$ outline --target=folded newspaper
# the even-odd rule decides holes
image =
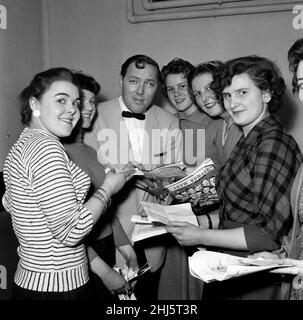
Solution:
[[[173,197],[180,203],[189,202],[193,207],[199,207],[199,210],[219,202],[218,194],[217,194],[215,186],[215,176],[216,174],[214,162],[208,157],[202,164],[191,173],[185,177],[173,183],[166,186],[166,188]]]
[[[196,217],[192,211],[190,203],[186,203],[182,204],[166,206],[148,202],[142,202],[141,203],[144,210],[147,216],[143,217],[139,215],[132,215],[131,221],[135,223],[134,230],[132,234],[132,241],[136,242],[144,239],[160,235],[166,233],[165,225],[169,225],[169,221],[183,221],[198,225]]]
[[[256,272],[290,266],[277,259],[271,259],[259,258],[253,259],[240,257],[222,253],[204,250],[206,251],[196,251],[189,259],[189,267],[191,275],[207,283],[214,281],[221,281],[250,274]]]

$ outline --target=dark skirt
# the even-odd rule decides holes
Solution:
[[[90,246],[95,250],[99,257],[107,263],[112,268],[115,264],[115,249],[114,238],[112,234],[106,237],[89,243]],[[89,275],[92,287],[94,300],[110,302],[118,301],[119,300],[117,296],[111,294],[102,281],[100,277],[95,274],[90,270]]]
[[[272,274],[267,271],[259,272],[244,276],[223,281],[217,281],[209,283],[205,283],[202,296],[202,300],[281,300],[281,291],[282,275],[278,274]]]
[[[65,292],[41,292],[22,288],[14,283],[12,290],[12,300],[44,300],[46,301],[51,300],[55,301],[62,300],[68,301],[93,300],[93,294],[91,285],[90,281],[84,285],[74,290],[69,291]]]

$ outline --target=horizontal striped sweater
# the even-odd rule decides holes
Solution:
[[[17,141],[11,149],[6,159],[3,172],[6,190],[2,200],[5,208],[12,216],[13,227],[19,241],[18,254],[20,259],[14,280],[17,285],[26,289],[45,292],[66,292],[77,288],[85,284],[88,280],[88,264],[85,246],[83,242],[84,237],[91,231],[93,224],[92,214],[83,204],[90,185],[90,179],[87,174],[72,162],[67,156],[63,147],[58,138],[42,130],[25,128]]]

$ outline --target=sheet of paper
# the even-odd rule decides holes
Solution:
[[[155,203],[145,202],[142,201],[141,203],[144,210],[148,217],[148,220],[154,222],[159,222],[168,225],[169,221],[183,221],[191,223],[195,225],[198,225],[196,217],[192,211],[190,203],[186,203],[182,204],[166,206],[160,205]]]
[[[131,220],[131,222],[139,224],[146,224],[150,225],[153,223],[147,219],[149,218],[147,217],[143,217],[139,215],[132,215]]]
[[[129,279],[137,275],[136,274],[132,269],[129,269],[125,264],[123,267],[119,266],[114,266],[113,269],[121,274],[122,277],[127,281],[129,281]],[[127,292],[119,294],[118,295],[119,300],[137,300],[133,292],[133,290],[130,291],[132,292]]]
[[[131,240],[134,242],[142,240],[148,238],[161,235],[167,233],[167,232],[164,226],[155,225],[151,224],[136,224],[133,231]]]
[[[239,257],[222,253],[210,251],[199,251],[194,253],[189,259],[189,267],[191,275],[198,278],[204,282],[221,281],[236,277],[244,276],[255,272],[288,266],[280,263],[279,260],[267,259],[251,259]]]
[[[136,215],[133,215],[131,219],[135,223],[135,227],[132,236],[132,241],[134,242],[142,240],[148,238],[160,235],[167,233],[164,225],[168,225],[169,221],[185,221],[193,224],[198,225],[196,217],[192,211],[190,203],[186,203],[177,205],[165,206],[154,203],[146,202],[141,202],[144,210],[147,215],[147,218]]]

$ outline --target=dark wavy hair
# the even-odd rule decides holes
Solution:
[[[161,78],[159,65],[158,64],[155,60],[150,57],[145,55],[139,54],[140,55],[135,55],[130,57],[122,64],[120,74],[122,78],[124,78],[126,74],[127,70],[130,65],[130,64],[135,63],[136,68],[139,69],[144,69],[149,63],[149,65],[153,65],[157,70],[158,81],[161,82]]]
[[[170,61],[167,65],[163,66],[161,70],[161,84],[162,92],[165,97],[168,97],[167,92],[166,79],[169,74],[178,74],[183,73],[185,78],[187,79],[188,78],[188,74],[194,69],[194,66],[189,62],[180,58],[174,58],[174,59]]]
[[[198,64],[189,74],[188,77],[188,81],[191,93],[194,98],[192,87],[192,83],[195,78],[204,74],[208,73],[212,75],[213,79],[221,74],[222,69],[224,65],[224,63],[218,60],[214,60],[210,61]],[[212,82],[211,84],[211,89],[212,87]]]
[[[294,43],[290,48],[288,52],[289,69],[293,74],[292,82],[293,92],[294,93],[298,92],[297,79],[297,71],[299,63],[303,60],[303,38],[301,38],[294,42]]]
[[[284,80],[278,67],[270,60],[264,57],[252,55],[238,58],[227,61],[224,65],[219,74],[216,74],[211,88],[216,92],[217,97],[222,96],[222,91],[227,87],[231,85],[232,79],[235,75],[246,73],[254,83],[260,90],[267,90],[271,93],[271,98],[268,104],[270,114],[276,113],[281,106],[286,87]]]
[[[75,77],[79,84],[81,88],[81,89],[90,91],[91,92],[95,95],[98,95],[101,89],[101,87],[99,83],[91,76],[87,74],[85,74],[81,72],[75,72]]]
[[[23,89],[19,96],[21,106],[20,107],[21,121],[24,125],[28,125],[30,123],[32,116],[32,111],[29,102],[30,98],[34,97],[39,101],[43,95],[55,81],[66,81],[76,85],[79,91],[80,97],[82,101],[81,88],[74,74],[71,70],[67,68],[60,67],[58,68],[52,68],[37,74],[34,77],[30,83],[27,87]]]

